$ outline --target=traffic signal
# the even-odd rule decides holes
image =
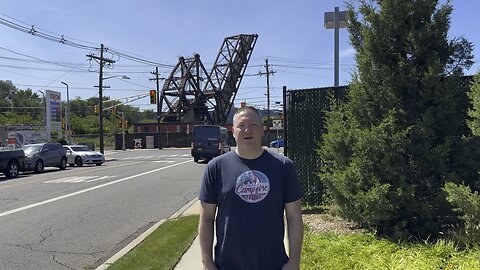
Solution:
[[[156,90],[150,90],[150,104],[155,104],[157,103],[156,94]]]
[[[94,105],[94,113],[97,114],[99,113],[99,106],[98,105]]]
[[[116,107],[112,107],[112,115],[114,115],[115,117],[116,113]]]

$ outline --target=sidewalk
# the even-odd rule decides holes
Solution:
[[[202,266],[200,253],[200,249],[199,240],[197,236],[188,250],[184,254],[173,270],[201,270]],[[189,207],[186,211],[181,214],[182,216],[187,215],[200,214],[200,201],[197,201]]]
[[[97,266],[96,270],[105,270],[116,261],[125,255],[144,240],[144,239],[159,227],[165,220],[161,220],[155,224],[114,255],[98,267]],[[187,252],[182,256],[181,261],[181,267],[180,263],[173,269],[178,270],[191,270],[202,269],[200,257],[200,251],[198,241],[195,239],[194,243],[191,246]],[[191,215],[200,213],[200,202],[195,198],[177,211],[167,219],[172,219],[184,215]],[[196,262],[199,266],[194,266]],[[197,242],[196,247],[195,244],[195,240]]]

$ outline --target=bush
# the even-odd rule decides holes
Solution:
[[[480,243],[480,197],[477,191],[473,192],[470,189],[470,188],[464,185],[457,185],[453,183],[446,183],[444,189],[448,194],[447,198],[448,202],[454,206],[454,211],[460,214],[459,218],[463,221],[465,233],[468,237],[464,239],[467,243],[471,245]]]

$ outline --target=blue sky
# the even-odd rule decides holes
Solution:
[[[275,74],[270,77],[271,95],[271,106],[282,99],[282,85],[292,89],[333,86],[333,31],[323,27],[324,12],[332,11],[336,5],[342,10],[345,6],[344,1],[332,0],[308,0],[302,1],[256,0],[230,1],[208,0],[200,1],[176,0],[114,1],[110,0],[90,1],[45,0],[32,5],[32,1],[17,0],[13,1],[3,1],[0,18],[25,26],[34,25],[35,30],[60,38],[63,34],[67,40],[97,48],[102,43],[109,48],[152,61],[172,65],[177,63],[180,56],[191,57],[195,53],[199,53],[206,68],[210,70],[225,37],[240,34],[258,34],[259,36],[235,102],[237,106],[242,100],[261,108],[266,107],[266,77],[254,75],[265,71],[264,62],[267,57]],[[70,99],[77,97],[84,99],[98,95],[98,72],[87,72],[98,70],[98,64],[89,61],[86,55],[95,51],[81,49],[33,36],[0,24],[0,80],[10,80],[20,89],[30,88],[36,92],[48,89],[62,92],[62,99],[66,100],[66,88],[61,82],[68,82]],[[105,80],[104,84],[111,85],[103,94],[114,99],[145,94],[156,87],[151,74],[156,67],[105,54],[116,61],[114,68],[105,70],[105,76],[127,75],[131,80],[116,78]],[[480,30],[475,24],[480,2],[452,0],[454,10],[451,20],[450,37],[463,36],[475,44],[475,60],[480,61]],[[344,29],[340,29],[340,85],[349,84],[351,71],[355,68],[353,48],[349,45],[348,32]],[[144,109],[155,109],[155,105],[150,105],[147,97],[129,104]],[[466,74],[474,74],[480,66],[476,63]],[[171,68],[161,68],[161,76],[168,76]]]

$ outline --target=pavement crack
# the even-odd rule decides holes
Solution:
[[[41,240],[37,243],[35,244],[42,244],[44,241],[53,236],[52,231],[52,227],[50,224],[50,226],[40,233]]]
[[[139,228],[134,232],[118,242],[115,245],[110,251],[108,254],[106,254],[101,258],[96,261],[94,265],[100,265],[110,258],[123,248],[129,244],[140,235],[143,233],[155,224],[159,222],[157,221],[153,221],[149,222],[145,225]]]
[[[56,259],[55,252],[53,252],[52,256],[52,260],[56,263],[64,267],[69,269],[76,270],[76,269],[65,264],[61,262]]]

